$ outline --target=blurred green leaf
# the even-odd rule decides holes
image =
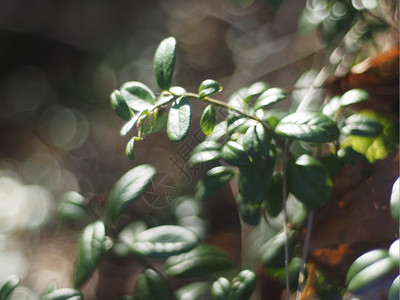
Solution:
[[[389,300],[397,300],[399,299],[400,291],[400,276],[397,276],[394,281],[393,281],[389,291]]]
[[[133,201],[137,200],[141,197],[143,192],[146,188],[151,182],[156,173],[154,166],[143,164],[145,165],[140,165],[132,169],[123,175],[116,183],[110,193],[108,200],[107,208],[108,214],[112,221],[116,221],[120,215],[124,213],[127,208]]]
[[[213,283],[211,289],[211,293],[212,295],[214,300],[229,300],[229,296],[231,289],[231,285],[229,281],[224,277],[220,277]]]
[[[12,276],[7,277],[0,287],[0,300],[9,300],[11,297],[13,293],[20,283],[21,282],[20,278],[14,275],[10,275]]]
[[[270,138],[268,138],[267,134],[262,124],[258,123],[257,125],[251,126],[248,128],[243,138],[243,146],[247,152],[251,154],[268,155],[269,149]]]
[[[208,198],[212,196],[217,192],[233,178],[235,174],[235,170],[233,168],[224,166],[217,166],[207,172],[205,177],[198,181],[194,189],[195,199],[204,199]]]
[[[198,90],[200,98],[204,98],[211,95],[219,92],[222,91],[222,87],[217,81],[210,79],[206,79],[208,80],[204,80],[200,85]]]
[[[152,109],[155,103],[155,96],[149,87],[140,82],[132,81],[131,82],[127,82],[122,85],[120,89],[120,94],[130,108],[134,111],[142,111],[148,109],[148,110]]]
[[[238,143],[234,141],[228,141],[221,149],[221,158],[225,160],[228,163],[235,166],[245,166],[249,164],[250,164],[250,158],[243,146]]]
[[[176,300],[187,300],[191,299],[202,300],[206,300],[210,299],[211,295],[210,294],[210,283],[208,282],[192,282],[194,283],[187,284],[183,286],[178,288],[174,293],[174,296]]]
[[[77,257],[74,268],[73,277],[73,286],[77,288],[81,287],[89,278],[97,267],[101,260],[105,252],[105,228],[103,222],[97,221],[91,224],[90,224],[84,228],[78,243],[78,250]]]
[[[242,270],[232,281],[231,290],[229,299],[236,300],[246,300],[250,298],[250,297],[253,293],[255,289],[256,283],[256,276],[254,272],[250,270]]]
[[[399,263],[400,261],[400,243],[399,239],[398,239],[394,241],[389,248],[388,252],[391,257]]]
[[[288,165],[288,189],[297,199],[305,204],[310,208],[321,207],[329,202],[333,193],[333,184],[331,179],[322,165],[314,158],[308,154],[304,154],[295,160],[291,160]]]
[[[143,120],[140,120],[140,130],[142,135],[149,134],[153,134],[161,130],[165,124],[168,116],[167,111],[159,110],[157,110],[157,113],[153,112],[152,114],[148,114]]]
[[[216,110],[214,105],[210,103],[205,109],[201,117],[200,123],[203,133],[208,136],[212,134],[216,125]]]
[[[82,295],[78,290],[70,288],[62,288],[51,292],[45,295],[40,299],[45,300],[77,300],[84,299]]]
[[[60,203],[57,212],[57,216],[63,221],[69,221],[76,220],[86,215],[87,211],[85,200],[83,196],[78,193],[74,191],[70,191],[63,194],[60,199]]]
[[[120,91],[118,90],[114,90],[111,94],[110,98],[111,102],[111,105],[115,113],[122,119],[126,121],[129,121],[133,116],[134,115],[132,111],[127,104],[121,95]]]
[[[342,132],[347,135],[350,135],[366,137],[376,137],[382,134],[383,129],[383,125],[376,119],[363,114],[355,114],[347,118],[345,125],[342,129]]]
[[[278,134],[284,136],[294,139],[312,143],[325,143],[332,142],[339,137],[339,130],[335,122],[328,117],[320,113],[312,112],[298,112],[287,116],[280,121],[276,127],[275,130]]]
[[[163,90],[169,90],[171,86],[174,73],[175,64],[176,48],[176,41],[174,37],[169,37],[161,41],[155,53],[154,58],[154,71],[156,80],[159,87]]]
[[[235,7],[240,8],[242,9],[247,7],[251,5],[256,0],[231,0],[231,2]]]
[[[257,98],[255,102],[254,107],[255,110],[269,108],[267,107],[273,106],[272,105],[284,100],[288,97],[286,91],[280,88],[270,88],[265,91]]]
[[[189,102],[186,97],[180,97],[174,101],[169,111],[168,119],[167,124],[167,133],[170,140],[174,142],[179,142],[186,138],[189,132],[191,120],[191,107]]]
[[[208,162],[219,159],[220,157],[220,150],[223,146],[217,142],[213,141],[204,141],[199,144],[193,149],[189,162],[193,165],[195,165]]]
[[[201,244],[188,252],[168,258],[164,266],[165,274],[169,277],[185,278],[209,275],[226,269],[232,267],[233,263],[229,257],[217,248],[211,245],[205,244]]]
[[[273,175],[269,189],[268,189],[266,197],[264,201],[265,209],[268,214],[273,217],[277,217],[282,210],[283,204],[282,196],[283,198],[282,190],[283,192],[283,180],[282,175],[281,173],[277,173]]]
[[[132,246],[138,234],[146,230],[147,228],[146,224],[142,221],[134,221],[126,226],[118,235],[118,242],[114,244],[113,248],[112,248],[114,252],[115,253],[119,256],[124,256],[128,255],[132,253]]]
[[[120,133],[121,136],[125,136],[136,124],[141,116],[147,114],[148,112],[148,110],[146,110],[138,112],[121,128]]]
[[[126,146],[125,153],[128,158],[133,161],[134,161],[136,157],[135,156],[134,146],[135,140],[135,136],[128,141],[128,142]]]
[[[236,198],[236,202],[237,202],[240,215],[243,221],[248,224],[252,226],[256,226],[259,222],[261,217],[260,210],[260,205],[255,204],[247,202],[243,197],[241,194],[238,194]]]
[[[167,284],[162,276],[152,269],[147,269],[139,275],[136,281],[136,285],[135,294],[138,300],[172,300],[173,298]]]
[[[399,188],[400,183],[400,179],[398,177],[397,179],[393,185],[391,194],[390,203],[390,209],[392,216],[397,223],[400,224],[400,186]]]
[[[132,250],[137,254],[148,257],[159,258],[165,258],[188,251],[197,245],[198,241],[197,235],[190,230],[180,226],[172,225],[162,225],[164,226],[159,226],[148,229],[142,232],[137,235],[135,241],[132,245]]]
[[[266,268],[268,272],[285,267],[285,242],[286,238],[285,233],[281,231],[268,241],[263,252],[261,260],[264,267]],[[294,249],[296,244],[297,232],[291,229],[288,233],[289,257],[289,261],[293,257],[294,253]]]
[[[360,89],[352,89],[344,93],[340,98],[340,102],[341,106],[345,106],[358,103],[369,99],[369,94],[366,90]]]

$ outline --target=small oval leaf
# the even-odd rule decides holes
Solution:
[[[233,178],[235,174],[234,168],[223,166],[218,166],[208,171],[205,177],[198,181],[194,189],[195,199],[204,199],[208,198],[212,196],[217,192]]]
[[[14,275],[10,275],[12,276],[7,277],[5,281],[2,284],[0,288],[0,300],[6,300],[10,299],[11,296],[20,283],[21,282],[20,278]]]
[[[212,295],[214,300],[227,300],[229,299],[229,295],[231,291],[231,286],[229,280],[224,277],[220,277],[213,283],[211,289],[211,293]]]
[[[126,155],[129,159],[134,161],[136,157],[135,158],[135,154],[134,147],[135,137],[134,137],[130,139],[127,144],[126,147],[125,151]]]
[[[268,246],[266,247],[261,259],[264,267],[268,269],[277,269],[285,267],[285,241],[286,239],[285,232],[280,232],[273,237],[267,242]],[[291,229],[288,234],[289,256],[290,261],[294,254],[294,249],[296,244],[297,232]]]
[[[246,201],[245,200],[241,194],[238,194],[237,198],[236,196],[236,201],[238,205],[239,212],[241,217],[244,222],[252,226],[256,226],[259,222],[261,217],[260,210],[260,206],[255,204],[250,203]]]
[[[339,130],[335,122],[327,116],[320,113],[312,112],[298,112],[289,115],[282,119],[275,128],[276,133],[280,135],[294,139],[312,143],[328,143],[336,140],[339,136]]]
[[[362,114],[355,114],[347,118],[345,125],[342,129],[343,134],[358,136],[367,137],[376,137],[382,134],[383,130],[383,125],[379,121],[375,119]]]
[[[262,124],[258,124],[254,126],[250,126],[246,132],[243,139],[243,143],[242,143],[245,149],[251,154],[256,154],[264,156],[264,155],[268,155],[269,149],[269,144],[270,140],[267,136],[267,134]]]
[[[281,211],[282,211],[283,205],[282,193],[283,185],[283,181],[282,174],[278,173],[273,175],[270,186],[267,193],[264,203],[265,209],[270,216],[274,217],[278,216]]]
[[[243,270],[232,280],[231,291],[230,293],[231,297],[230,299],[245,300],[249,299],[250,297],[253,293],[255,289],[256,285],[256,276],[254,272],[250,270]]]
[[[270,88],[265,91],[257,98],[255,102],[254,107],[255,110],[268,108],[269,107],[273,105],[286,99],[287,95],[286,91],[280,88]]]
[[[108,199],[108,203],[107,207],[108,213],[112,221],[116,221],[120,215],[124,213],[125,209],[134,201],[139,199],[141,197],[142,193],[151,182],[156,173],[154,166],[144,164],[136,167],[132,169],[123,175],[116,183],[110,193]]]
[[[120,91],[118,90],[114,90],[111,94],[110,98],[111,102],[111,105],[115,113],[122,119],[126,121],[128,121],[133,117],[133,113],[121,95]]]
[[[400,275],[396,277],[394,281],[393,281],[389,291],[389,300],[397,300],[399,299],[400,291]]]
[[[135,295],[138,299],[143,300],[153,300],[157,299],[162,300],[172,300],[172,296],[167,284],[162,276],[152,269],[147,269],[137,277],[136,284]]]
[[[164,258],[179,254],[188,251],[198,244],[198,237],[192,231],[180,226],[170,225],[165,225],[152,228],[144,231],[137,235],[135,241],[132,245],[132,250],[137,254],[148,257],[159,258]]]
[[[391,194],[390,203],[390,209],[392,216],[397,223],[400,224],[400,178],[397,178],[397,179],[393,185]]]
[[[194,283],[187,284],[183,286],[178,288],[174,293],[175,300],[203,299],[210,299],[211,296],[210,291],[210,283],[206,282],[192,282]]]
[[[78,251],[73,274],[73,286],[78,289],[81,285],[87,281],[97,267],[99,263],[105,252],[105,228],[103,222],[99,221],[95,221],[97,222],[90,224],[84,228],[78,243]]]
[[[84,197],[78,193],[74,191],[65,192],[61,197],[59,206],[57,210],[57,214],[59,218],[63,221],[69,221],[76,220],[86,215],[87,211]]]
[[[204,80],[200,85],[198,90],[200,98],[203,98],[219,92],[222,91],[222,87],[217,81],[210,79],[206,79],[208,80]]]
[[[164,267],[165,273],[168,277],[183,278],[194,277],[213,274],[213,273],[224,270],[231,267],[233,264],[229,257],[214,246],[206,244],[202,244],[188,252],[168,258]]]
[[[79,300],[84,299],[82,295],[78,290],[70,288],[62,288],[51,292],[45,295],[40,299],[45,300]]]
[[[201,127],[202,130],[205,135],[208,136],[212,134],[216,125],[216,110],[214,105],[210,104],[205,109],[201,117],[200,123]]]
[[[132,82],[127,82],[122,85],[120,89],[120,94],[130,108],[134,111],[142,111],[148,109],[152,109],[155,103],[155,96],[151,89],[142,83],[135,81],[130,81]]]
[[[204,163],[219,159],[220,157],[220,150],[222,147],[222,145],[215,141],[204,141],[199,144],[193,149],[189,162],[193,165],[201,164]]]
[[[162,90],[169,90],[171,86],[174,73],[175,64],[176,48],[176,41],[174,37],[169,37],[161,41],[155,53],[153,62],[154,68],[155,77],[158,85]]]
[[[120,133],[121,136],[125,136],[136,124],[141,116],[148,113],[148,110],[144,110],[137,113],[121,128]]]
[[[340,98],[340,102],[341,106],[345,106],[361,102],[367,100],[368,100],[369,96],[368,92],[366,90],[358,89],[352,89],[343,94]]]
[[[229,141],[222,147],[221,152],[221,157],[228,163],[235,166],[245,166],[249,164],[250,162],[250,158],[243,146],[238,143],[234,141]]]
[[[174,142],[179,142],[186,138],[189,132],[191,120],[191,107],[189,102],[186,97],[180,97],[174,101],[169,111],[167,125],[167,133],[170,140]]]

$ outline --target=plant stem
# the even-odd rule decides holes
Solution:
[[[289,140],[286,140],[285,143],[283,157],[283,175],[282,202],[283,200],[282,209],[284,217],[283,228],[285,235],[285,272],[286,294],[286,300],[290,300],[290,296],[289,275],[289,249],[288,240],[289,236],[288,227],[288,217],[287,213],[286,200],[288,192],[287,185],[287,164],[289,144]]]

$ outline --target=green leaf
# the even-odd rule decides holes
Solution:
[[[110,98],[111,102],[111,105],[115,113],[122,119],[126,121],[129,121],[133,116],[134,115],[132,111],[127,104],[121,95],[120,91],[118,90],[114,90],[111,94]]]
[[[275,130],[277,134],[294,139],[312,143],[327,143],[336,140],[339,136],[339,130],[337,127],[336,123],[327,116],[320,113],[312,112],[298,112],[287,116],[280,121],[276,127]]]
[[[197,145],[193,150],[190,158],[189,161],[192,165],[195,165],[204,163],[219,159],[220,157],[220,150],[222,147],[222,145],[215,141],[204,141]]]
[[[224,277],[220,277],[213,283],[211,289],[211,293],[213,297],[214,300],[228,300],[231,289],[231,286],[229,280]]]
[[[335,96],[323,107],[322,112],[323,114],[328,116],[330,117],[334,117],[335,113],[341,108],[342,104],[341,99],[339,96]]]
[[[392,216],[397,223],[400,224],[400,186],[399,188],[400,183],[400,179],[398,177],[397,179],[393,185],[392,190],[390,201],[390,209]]]
[[[341,129],[344,134],[350,135],[366,137],[376,137],[382,134],[383,129],[383,125],[376,119],[363,114],[355,114],[347,118],[345,126]]]
[[[0,300],[6,300],[10,299],[11,296],[20,283],[21,282],[20,278],[14,275],[10,275],[12,276],[7,277],[0,287]]]
[[[60,199],[60,203],[57,212],[57,216],[63,221],[69,221],[76,220],[86,215],[87,211],[86,206],[86,202],[84,197],[78,193],[74,191],[70,191],[63,194]]]
[[[126,146],[125,153],[128,158],[133,161],[134,161],[136,157],[135,158],[134,144],[136,137],[132,137],[128,142]]]
[[[282,230],[268,241],[262,256],[261,260],[264,267],[267,268],[267,271],[283,268],[285,267],[285,242],[286,238],[285,234]],[[289,256],[289,261],[293,257],[294,253],[294,249],[296,244],[297,232],[291,229],[288,234]]]
[[[222,147],[221,152],[221,158],[222,158],[228,163],[235,166],[245,166],[249,164],[250,164],[250,158],[243,146],[238,143],[234,141],[229,141]]]
[[[146,230],[147,228],[146,224],[142,221],[134,221],[125,227],[118,235],[118,242],[114,244],[113,248],[112,248],[114,252],[115,253],[119,256],[124,256],[128,255],[132,253],[132,246],[138,234]]]
[[[120,94],[130,108],[134,111],[142,111],[147,109],[151,110],[155,104],[155,96],[149,87],[140,82],[132,81],[131,82],[127,82],[122,85],[120,89]]]
[[[242,270],[232,281],[230,296],[230,299],[237,300],[246,300],[250,298],[250,297],[253,293],[255,289],[256,283],[256,276],[254,272],[250,270]]]
[[[286,91],[280,88],[270,88],[262,93],[256,100],[254,105],[254,109],[256,110],[261,109],[265,109],[273,105],[286,99],[287,95]]]
[[[162,276],[152,269],[147,269],[139,275],[136,281],[136,285],[135,294],[138,300],[171,300],[173,299],[170,291],[167,284]]]
[[[269,189],[268,189],[266,197],[264,201],[265,209],[270,216],[274,217],[278,216],[281,211],[282,211],[283,205],[283,198],[282,200],[283,194],[282,195],[283,185],[283,181],[282,174],[280,173],[276,173],[278,174],[273,175]]]
[[[181,226],[169,225],[164,225],[145,230],[136,236],[136,239],[132,246],[132,250],[137,254],[148,257],[159,258],[164,258],[179,254],[188,251],[198,244],[198,238],[195,233]]]
[[[204,80],[200,85],[198,90],[200,98],[204,98],[211,95],[219,92],[222,91],[222,87],[217,81],[210,79],[206,79],[208,80]]]
[[[387,275],[398,270],[399,264],[391,257],[389,256],[384,258],[380,259],[368,266],[363,269],[353,277],[350,281],[348,285],[348,290],[352,292],[358,291],[366,287],[369,287],[380,280]]]
[[[205,177],[198,181],[194,189],[195,199],[204,199],[208,198],[212,196],[217,192],[233,178],[235,174],[234,168],[223,166],[217,166],[207,172]]]
[[[179,142],[186,138],[188,134],[190,128],[191,114],[191,107],[189,102],[186,97],[180,97],[174,101],[169,111],[167,126],[167,133],[170,140],[174,142]]]
[[[400,276],[397,276],[394,281],[393,281],[389,291],[389,300],[397,300],[399,299],[400,291]]]
[[[45,295],[40,299],[45,300],[78,300],[83,299],[83,297],[79,290],[74,289],[70,288],[62,288],[51,292]]]
[[[195,282],[188,284],[181,287],[174,292],[174,296],[176,300],[200,299],[210,299],[211,295],[210,294],[210,283],[206,282]]]
[[[169,90],[171,86],[174,73],[175,64],[176,48],[176,41],[174,37],[169,37],[161,41],[155,53],[154,58],[154,71],[156,80],[159,87],[163,90]]]
[[[261,216],[260,211],[260,206],[258,205],[253,204],[246,201],[245,200],[241,194],[238,194],[237,198],[236,196],[236,201],[238,205],[239,212],[241,217],[244,222],[252,226],[254,226],[258,225]]]
[[[188,252],[168,258],[164,267],[165,273],[168,277],[181,278],[197,277],[198,276],[209,275],[229,268],[233,266],[231,259],[217,248],[211,245],[205,244],[201,244]]]
[[[270,139],[269,139],[265,130],[262,124],[258,123],[258,124],[254,126],[250,126],[247,130],[243,138],[243,146],[247,152],[251,154],[268,155]]]
[[[161,130],[165,124],[167,120],[167,115],[168,117],[167,111],[164,111],[157,109],[152,113],[147,115],[142,119],[140,121],[140,127],[139,125],[140,133],[141,135],[152,134],[153,134]]]
[[[340,98],[340,100],[341,106],[345,106],[358,103],[369,99],[369,95],[367,91],[366,90],[358,89],[352,89],[343,94]]]
[[[97,221],[85,227],[82,233],[78,243],[78,251],[73,274],[73,286],[77,288],[81,287],[89,278],[97,267],[99,263],[105,252],[105,229],[104,225],[101,221]]]
[[[216,125],[216,110],[214,105],[212,104],[211,104],[207,106],[202,115],[201,118],[200,122],[201,128],[204,134],[208,136],[212,134]]]
[[[148,114],[148,110],[144,110],[137,113],[133,116],[131,120],[130,120],[121,128],[120,133],[121,136],[125,136],[136,124],[139,120],[139,118],[143,115]]]
[[[398,262],[400,262],[400,243],[399,239],[396,239],[391,245],[388,251],[389,255],[395,260]]]
[[[122,215],[130,204],[141,197],[143,192],[146,188],[151,182],[156,173],[154,166],[143,164],[145,165],[140,165],[132,169],[123,175],[116,183],[110,193],[108,199],[108,203],[107,207],[108,213],[112,221],[116,221],[120,215]]]
[[[329,202],[333,193],[333,184],[331,179],[322,165],[314,158],[307,154],[305,154],[297,158],[296,161],[291,160],[288,165],[288,184],[289,192],[293,194],[297,199],[305,204],[310,208],[321,207]]]

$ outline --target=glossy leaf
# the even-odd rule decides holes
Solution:
[[[224,277],[220,277],[213,283],[211,289],[211,293],[212,295],[214,300],[228,300],[231,289],[231,285],[229,281]]]
[[[393,185],[392,190],[390,201],[390,210],[393,217],[395,221],[400,225],[400,181],[398,177],[397,179]]]
[[[148,110],[152,109],[155,103],[155,97],[154,93],[150,89],[150,88],[140,82],[132,81],[131,82],[127,82],[122,85],[120,89],[120,94],[127,104],[132,110],[137,112],[142,111],[148,109]]]
[[[244,136],[243,141],[243,146],[247,152],[251,154],[268,155],[269,149],[269,145],[270,139],[269,139],[265,130],[262,124],[257,124],[257,125],[249,127]]]
[[[261,260],[264,267],[268,269],[277,269],[285,267],[285,243],[286,237],[283,231],[277,234],[266,243],[265,249],[262,255],[262,259]],[[293,257],[294,253],[294,249],[296,244],[297,232],[293,230],[288,232],[289,256],[289,261]]]
[[[206,79],[208,80],[204,80],[200,85],[198,90],[200,98],[204,98],[211,95],[219,92],[222,91],[222,87],[217,81],[210,79]]]
[[[339,136],[339,130],[335,122],[333,121],[327,116],[320,113],[312,112],[298,112],[287,116],[279,122],[275,129],[276,133],[283,136],[294,139],[312,143],[327,143],[336,140]]]
[[[163,90],[169,90],[171,86],[174,73],[175,64],[176,48],[176,41],[174,37],[168,37],[161,42],[158,47],[155,53],[153,62],[154,66],[154,71],[156,80],[159,87]]]
[[[121,128],[120,133],[121,136],[125,136],[136,124],[139,120],[139,118],[148,113],[148,110],[144,110],[137,113],[133,116],[131,120],[130,120]]]
[[[260,210],[260,206],[258,205],[253,204],[246,201],[245,200],[241,194],[238,194],[236,201],[238,205],[239,212],[241,217],[244,222],[252,226],[256,226],[259,222],[261,217]]]
[[[167,284],[162,276],[152,269],[147,269],[139,275],[136,281],[136,285],[135,294],[138,300],[152,300],[156,299],[163,300],[173,300],[172,296]]]
[[[78,243],[78,251],[73,274],[73,287],[78,288],[87,281],[97,267],[99,263],[105,252],[105,229],[104,225],[101,221],[97,221],[85,227],[82,233]]]
[[[267,192],[266,199],[265,197],[264,203],[266,212],[271,216],[274,217],[278,216],[281,211],[282,211],[283,203],[282,197],[283,181],[282,174],[278,173],[272,176],[271,184]]]
[[[358,103],[363,101],[368,100],[369,96],[368,92],[366,90],[358,89],[352,89],[343,94],[340,98],[340,100],[341,106],[345,106]]]
[[[207,172],[205,177],[198,181],[194,189],[195,199],[203,199],[208,198],[212,196],[217,192],[233,178],[235,174],[234,168],[223,166],[215,167]]]
[[[110,98],[111,102],[111,105],[115,113],[122,119],[126,121],[129,121],[133,116],[134,115],[132,111],[127,104],[121,95],[120,91],[118,90],[114,90],[111,94]]]
[[[12,297],[11,296],[20,283],[21,282],[20,278],[14,275],[10,275],[12,276],[7,277],[0,287],[0,300],[8,300]]]
[[[391,245],[388,251],[389,255],[395,260],[398,262],[400,262],[400,243],[399,239],[396,239]]]
[[[70,288],[62,288],[51,292],[45,295],[40,299],[43,300],[78,300],[83,299],[83,297],[79,290],[74,289]]]
[[[211,104],[206,107],[201,117],[200,123],[202,131],[206,136],[208,136],[212,134],[216,125],[216,110],[214,105],[212,104]]]
[[[110,193],[108,199],[108,203],[107,207],[108,213],[112,221],[116,221],[120,215],[122,215],[130,204],[141,197],[143,192],[151,182],[156,173],[155,167],[145,164],[144,165],[140,165],[132,169],[123,175],[116,183]]]
[[[239,300],[246,300],[250,298],[250,297],[253,293],[255,289],[256,283],[256,276],[254,272],[250,270],[242,270],[232,281],[230,296],[230,299]]]
[[[140,120],[140,130],[142,135],[149,134],[153,134],[161,130],[165,124],[167,120],[168,115],[166,111],[157,110],[157,113],[153,113],[148,115],[142,120]]]
[[[290,161],[288,165],[288,184],[289,192],[293,194],[297,199],[305,204],[310,208],[321,207],[329,202],[333,193],[333,184],[331,179],[322,165],[314,158],[308,154],[304,154],[295,160]]]
[[[221,157],[220,154],[220,150],[222,147],[222,145],[215,141],[204,141],[199,144],[193,149],[189,162],[193,165],[201,164],[204,163],[219,159]]]
[[[134,145],[135,141],[135,137],[132,137],[128,142],[125,149],[125,153],[128,158],[133,161],[136,159]]]
[[[188,284],[181,287],[174,292],[174,298],[177,300],[200,299],[210,299],[211,295],[210,294],[210,283],[206,282],[195,282]]]
[[[214,246],[206,244],[201,244],[188,252],[168,258],[164,267],[165,273],[168,277],[187,278],[213,274],[213,273],[224,270],[231,267],[233,263],[229,257]]]
[[[64,221],[69,221],[76,220],[86,215],[87,211],[86,206],[86,202],[84,197],[78,193],[74,191],[70,191],[65,193],[61,196],[59,206],[57,210],[57,214],[60,219]]]
[[[400,276],[397,276],[394,281],[393,281],[389,291],[389,300],[397,300],[399,299],[400,291]]]
[[[164,225],[145,230],[137,235],[135,241],[132,245],[132,250],[137,254],[148,257],[160,258],[164,258],[179,254],[188,251],[197,245],[198,241],[197,235],[184,227],[172,225]]]
[[[250,162],[250,158],[243,146],[238,143],[234,141],[229,141],[222,147],[221,152],[221,158],[222,158],[228,163],[235,166],[245,166],[249,164]]]
[[[191,107],[189,102],[186,97],[180,97],[174,101],[169,111],[167,125],[167,133],[170,140],[174,142],[179,142],[186,138],[189,132],[191,120]]]
[[[262,93],[256,100],[254,105],[254,109],[256,110],[261,109],[265,109],[273,105],[286,99],[287,95],[286,91],[280,88],[270,88]]]
[[[357,136],[368,137],[375,137],[381,135],[383,130],[383,125],[379,121],[375,119],[362,114],[355,114],[346,119],[346,123],[342,130],[344,134]]]
[[[125,256],[132,253],[132,246],[135,240],[136,240],[136,236],[147,229],[147,227],[145,223],[141,221],[135,221],[126,226],[119,234],[118,237],[118,242],[114,244],[113,248],[112,248],[114,252],[115,253],[119,256]]]

